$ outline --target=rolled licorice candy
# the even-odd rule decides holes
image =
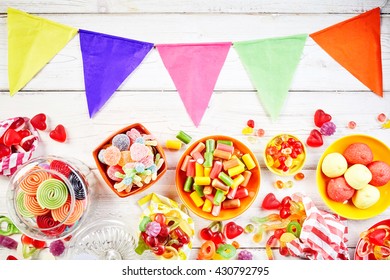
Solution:
[[[245,171],[245,166],[241,165],[234,167],[230,169],[228,169],[228,173],[230,177],[233,177],[239,174],[240,174]]]
[[[218,190],[222,190],[224,192],[228,192],[229,188],[229,186],[227,186],[217,178],[215,179],[213,179],[212,184],[213,187]]]
[[[202,164],[196,163],[195,164],[195,177],[203,177],[204,175],[204,168]]]
[[[225,209],[230,209],[239,208],[240,206],[240,199],[236,198],[238,199],[229,199],[222,202],[222,208]]]
[[[231,146],[233,146],[233,142],[229,140],[217,140],[217,144],[223,144]]]
[[[199,152],[197,151],[192,154],[193,159],[195,159],[198,164],[203,164],[205,160],[204,159],[203,155]]]
[[[223,190],[217,189],[214,196],[213,204],[216,205],[220,205],[225,198],[225,194]]]
[[[217,149],[215,149],[213,153],[213,155],[215,158],[219,158],[225,160],[229,160],[231,158],[232,154],[226,151],[221,150]]]
[[[192,159],[191,159],[188,161],[186,173],[187,177],[195,177],[195,165],[196,161]]]
[[[242,156],[242,159],[248,170],[250,170],[254,168],[255,166],[256,168],[256,164],[255,162],[250,155],[250,154],[247,153]]]
[[[195,184],[193,185],[193,189],[197,192],[199,197],[204,197],[204,193],[203,192],[204,186],[199,185]]]
[[[205,144],[203,142],[199,142],[195,148],[193,148],[193,149],[190,153],[191,156],[193,156],[193,154],[197,152],[201,153],[205,148]]]
[[[228,193],[227,196],[228,199],[234,199],[237,191],[239,189],[237,188],[230,188]]]
[[[235,199],[241,199],[247,197],[248,197],[249,194],[247,188],[243,187],[239,187],[238,186],[237,191],[235,195]]]
[[[221,209],[221,205],[215,205],[214,203],[211,214],[216,217],[219,216]]]
[[[223,168],[224,170],[228,170],[229,169],[237,166],[240,165],[240,161],[237,157],[231,158],[232,159],[223,162]]]
[[[248,183],[250,180],[252,173],[252,172],[247,170],[243,172],[242,174],[244,177],[244,181],[239,185],[245,187],[246,187]]]
[[[209,186],[204,186],[203,191],[203,192],[205,195],[209,195],[212,194],[213,190],[213,187]]]
[[[191,142],[192,138],[192,137],[183,131],[179,131],[179,132],[176,136],[176,138],[183,142],[183,143],[187,144]]]
[[[211,170],[210,175],[209,175],[211,179],[213,179],[217,178],[222,169],[222,167],[223,165],[221,161],[215,161]]]
[[[230,186],[232,189],[236,189],[245,179],[243,175],[241,174],[238,175],[238,176],[233,179],[233,184]]]
[[[184,171],[185,172],[186,172],[188,163],[191,158],[191,157],[190,155],[186,155],[182,163],[180,170]]]
[[[217,143],[216,149],[219,150],[225,151],[231,153],[229,154],[233,154],[234,150],[234,146],[230,145],[228,145],[221,143]]]
[[[197,185],[201,185],[205,186],[206,185],[210,185],[211,181],[210,177],[200,177],[196,176],[194,179],[194,183]]]
[[[181,148],[181,141],[177,140],[166,140],[166,148],[176,150],[180,150]]]
[[[204,170],[204,176],[209,177],[210,177],[211,167],[205,167]]]
[[[183,188],[185,192],[191,192],[192,190],[193,185],[194,181],[193,177],[187,177],[184,185],[184,188]]]
[[[233,183],[233,179],[225,173],[224,172],[220,172],[218,176],[219,179],[226,185],[230,187]]]
[[[208,168],[212,167],[213,163],[213,161],[214,157],[212,152],[205,152],[204,155],[204,161],[203,165],[204,167],[208,167]]]
[[[213,139],[210,139],[206,140],[206,152],[208,152],[212,153],[215,149],[215,140]]]
[[[199,207],[203,205],[204,204],[204,200],[200,197],[198,195],[196,191],[193,191],[190,195],[190,197],[197,207]]]
[[[212,201],[211,201],[208,199],[207,198],[204,202],[202,209],[202,211],[209,213],[212,211],[213,205]]]

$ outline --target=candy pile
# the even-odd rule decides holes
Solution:
[[[15,190],[15,210],[18,216],[23,217],[25,223],[29,224],[33,223],[45,237],[57,237],[66,234],[79,221],[87,207],[87,187],[81,175],[65,162],[56,159],[52,159],[38,165],[34,166],[23,175],[17,182],[18,186]]]
[[[270,140],[266,147],[265,152],[265,158],[267,167],[272,171],[280,175],[287,175],[294,174],[302,168],[305,161],[306,155],[305,148],[301,141],[297,138],[291,135],[286,134],[282,134],[277,136]]]
[[[356,249],[356,255],[361,258],[366,259],[386,260],[390,260],[390,226],[385,223],[378,223],[378,224],[367,230],[361,233],[360,238],[361,238]]]
[[[184,158],[180,167],[180,176],[185,176],[186,178],[183,188],[184,192],[188,193],[192,201],[196,207],[202,207],[203,211],[217,217],[223,209],[233,209],[241,207],[241,199],[249,196],[247,186],[252,174],[251,170],[257,167],[256,162],[249,153],[243,154],[234,144],[232,140],[217,140],[210,138],[203,142],[199,142]]]
[[[98,159],[106,168],[106,174],[113,183],[114,188],[118,192],[124,192],[128,193],[137,188],[141,188],[156,180],[159,171],[164,163],[164,159],[157,149],[158,142],[152,135],[146,134],[142,134],[137,128],[131,128],[128,132],[116,134],[106,146],[99,151],[98,155]]]
[[[191,142],[192,138],[192,137],[185,132],[180,130],[176,136],[177,139],[168,139],[165,146],[167,149],[176,150],[180,150],[182,146],[182,144],[188,144]]]
[[[326,186],[326,190],[327,194],[330,199],[341,203],[346,203],[350,198],[354,206],[360,209],[365,209],[374,205],[380,199],[380,194],[378,187],[386,185],[390,180],[390,165],[383,161],[373,160],[374,156],[370,147],[364,143],[356,142],[358,143],[351,143],[342,153],[336,152],[330,153],[325,156],[322,162],[321,167],[322,172],[328,179]]]
[[[199,233],[200,238],[205,241],[202,244],[198,253],[197,260],[224,260],[233,259],[237,254],[237,249],[239,248],[239,244],[234,240],[230,245],[227,241],[227,239],[233,239],[237,237],[243,233],[244,229],[239,225],[232,221],[228,222],[224,227],[221,221],[216,221],[211,223],[208,227],[202,229]],[[247,259],[252,259],[252,254],[247,251],[243,251],[238,254],[238,259],[242,260]]]
[[[336,125],[331,121],[332,119],[331,115],[330,115],[326,113],[321,109],[317,109],[314,115],[314,124],[320,129],[313,129],[307,139],[306,144],[311,147],[319,147],[323,145],[323,140],[322,135],[326,136],[330,136],[334,134],[336,130]]]

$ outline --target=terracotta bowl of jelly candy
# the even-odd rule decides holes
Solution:
[[[300,171],[303,167],[306,161],[306,149],[304,144],[296,136],[289,134],[279,134],[272,138],[267,144],[264,151],[264,160],[267,167],[270,171],[277,175],[284,176],[289,176],[294,175]]]
[[[354,257],[355,260],[390,260],[390,219],[386,219],[388,220],[383,220],[375,224],[365,231],[360,234],[360,238],[356,246]]]
[[[256,198],[260,188],[261,177],[259,164],[255,156],[248,147],[239,141],[228,136],[218,135],[205,137],[195,142],[184,152],[179,161],[176,170],[176,185],[177,191],[182,201],[192,212],[201,217],[210,220],[219,221],[231,219],[240,215],[247,210]]]
[[[87,167],[80,162],[53,156],[41,157],[28,161],[19,168],[10,179],[7,195],[7,205],[10,216],[13,222],[21,232],[34,239],[43,240],[54,240],[64,238],[76,232],[87,218],[90,201],[90,189],[86,174],[82,168]]]
[[[350,135],[339,138],[328,146],[323,153],[317,165],[316,176],[317,187],[321,197],[326,205],[333,211],[343,217],[348,219],[359,220],[372,218],[384,212],[390,205],[390,181],[385,185],[378,187],[377,188],[380,194],[379,200],[373,205],[365,209],[360,209],[356,207],[350,199],[344,202],[338,202],[330,199],[327,193],[327,185],[331,178],[327,177],[322,171],[322,164],[326,156],[331,153],[343,153],[348,146],[354,143],[364,143],[368,145],[372,152],[373,156],[373,161],[383,161],[390,164],[390,148],[385,144],[379,140],[371,136],[360,134],[353,134],[355,135]]]
[[[122,198],[130,196],[146,190],[159,180],[165,173],[167,169],[166,157],[162,147],[150,132],[141,124],[135,123],[117,131],[104,140],[93,152],[93,156],[99,172],[106,183],[115,194]]]

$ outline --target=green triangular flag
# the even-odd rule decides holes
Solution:
[[[281,111],[291,83],[293,78],[294,73],[298,64],[307,38],[307,34],[301,34],[290,36],[249,41],[235,42],[233,45],[237,52],[252,82],[257,90],[259,98],[272,120],[276,120]]]

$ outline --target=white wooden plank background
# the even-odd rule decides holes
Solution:
[[[385,1],[254,1],[102,1],[17,1],[0,2],[0,119],[18,116],[32,117],[41,111],[47,115],[49,129],[60,123],[66,127],[68,134],[67,143],[57,143],[50,139],[47,131],[40,133],[42,140],[34,156],[51,154],[78,158],[89,166],[96,176],[97,183],[93,186],[94,196],[90,220],[106,217],[122,218],[135,227],[140,210],[135,202],[146,193],[122,199],[111,192],[97,172],[92,156],[92,150],[111,133],[131,123],[141,122],[163,143],[168,139],[174,138],[178,130],[184,130],[197,139],[207,135],[224,134],[239,138],[254,151],[261,165],[262,179],[260,192],[252,207],[240,217],[239,223],[244,226],[254,216],[264,216],[269,213],[260,210],[259,206],[266,193],[273,191],[279,198],[297,191],[309,195],[320,209],[327,210],[316,189],[315,172],[318,160],[325,148],[339,137],[355,133],[363,133],[376,137],[390,146],[390,130],[381,129],[375,117],[381,113],[390,114],[390,3],[382,9],[381,22],[384,93],[385,98],[380,98],[371,92],[324,52],[312,39],[308,39],[281,116],[276,122],[271,122],[265,113],[234,49],[231,49],[220,75],[208,108],[199,127],[194,127],[156,50],[152,51],[141,65],[127,80],[93,119],[89,120],[83,82],[82,64],[78,35],[20,92],[13,97],[9,97],[7,75],[7,52],[6,7],[11,6],[74,27],[156,43],[210,42],[247,40],[314,32],[378,6],[384,5]],[[275,180],[280,179],[265,168],[262,156],[266,142],[274,135],[284,132],[295,134],[304,141],[314,127],[313,113],[320,108],[331,114],[337,127],[336,134],[324,138],[324,147],[308,149],[308,160],[304,168],[305,179],[288,190],[276,190],[272,185]],[[169,170],[148,192],[153,191],[180,201],[174,186],[174,172],[182,151],[166,151]],[[378,221],[390,218],[390,209],[371,219],[359,221],[349,221],[348,247],[352,258],[360,233]],[[242,247],[252,251],[256,259],[266,259],[264,240],[258,244],[251,241],[252,235],[243,235],[237,239]],[[255,120],[256,127],[265,129],[266,135],[253,143],[240,133],[249,118]],[[8,215],[5,203],[8,178],[0,177],[0,214]],[[194,216],[197,231],[210,223]],[[358,124],[355,130],[349,130],[346,126],[351,119]],[[196,252],[202,241],[196,238],[194,251],[191,257],[196,259]],[[4,259],[5,251],[0,249],[0,259]]]

